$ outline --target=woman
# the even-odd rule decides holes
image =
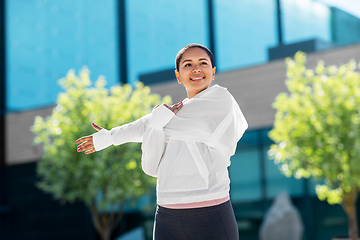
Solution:
[[[98,133],[78,139],[76,143],[84,142],[78,148],[79,153],[83,151],[87,154],[99,151],[111,145],[118,145],[128,142],[142,142],[142,167],[145,173],[151,176],[157,177],[157,209],[155,217],[154,234],[154,240],[193,239],[199,240],[220,239],[239,240],[238,230],[229,196],[229,180],[227,168],[230,164],[230,158],[235,152],[237,143],[248,126],[246,121],[238,105],[233,97],[225,88],[216,85],[209,87],[214,78],[216,69],[213,54],[204,46],[197,44],[189,44],[179,51],[176,57],[176,67],[175,74],[179,84],[183,84],[187,92],[188,97],[181,102],[170,106],[165,104],[155,107],[151,113],[131,123],[114,128],[109,131],[93,124]]]

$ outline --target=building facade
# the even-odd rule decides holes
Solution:
[[[284,57],[291,56],[299,49],[308,53],[307,68],[314,68],[320,59],[327,65],[347,63],[351,58],[360,61],[360,20],[347,13],[312,0],[256,0],[252,1],[222,0],[173,1],[159,0],[152,1],[136,0],[61,0],[0,0],[3,12],[0,37],[4,52],[0,61],[1,90],[2,128],[3,133],[1,150],[5,153],[2,162],[0,190],[1,239],[99,239],[91,224],[90,211],[80,204],[62,206],[34,186],[36,180],[36,162],[40,160],[43,153],[41,146],[31,145],[35,136],[30,130],[36,116],[50,116],[58,94],[61,90],[57,82],[70,68],[78,71],[86,65],[90,70],[93,83],[100,74],[106,76],[107,87],[127,83],[134,84],[139,80],[150,86],[153,93],[171,96],[174,103],[186,98],[186,91],[176,82],[174,74],[174,62],[176,54],[183,46],[194,42],[206,45],[215,53],[217,71],[214,83],[228,88],[238,102],[249,124],[249,128],[239,142],[236,154],[232,157],[229,172],[231,180],[231,198],[237,220],[241,238],[245,240],[258,239],[259,227],[275,196],[282,191],[289,193],[294,204],[299,209],[305,228],[303,240],[324,240],[336,235],[347,235],[347,218],[340,206],[331,206],[317,199],[314,188],[315,183],[308,179],[287,178],[281,174],[276,164],[268,159],[267,154],[271,141],[266,134],[273,126],[275,110],[271,107],[277,94],[287,91],[285,84],[286,72]],[[115,237],[137,226],[143,226],[149,240],[153,221],[153,215],[147,215],[138,208],[127,208],[123,219],[113,235]],[[152,196],[143,196],[151,201]]]

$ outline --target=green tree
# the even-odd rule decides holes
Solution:
[[[100,76],[92,88],[89,77],[90,71],[84,68],[80,73],[78,78],[73,70],[69,71],[66,77],[59,80],[59,83],[65,91],[58,95],[57,105],[53,110],[52,115],[44,121],[41,117],[37,116],[31,130],[36,134],[34,144],[42,143],[44,147],[44,154],[41,161],[37,165],[37,174],[40,179],[36,186],[44,191],[53,195],[55,199],[59,200],[63,203],[68,202],[80,201],[90,208],[94,225],[103,240],[108,240],[112,231],[117,225],[121,218],[125,200],[131,199],[134,201],[145,194],[150,192],[154,185],[155,179],[143,173],[140,161],[141,157],[141,149],[139,143],[129,143],[115,147],[110,147],[102,151],[87,155],[83,153],[78,153],[75,142],[80,137],[90,135],[95,132],[91,125],[92,121],[105,129],[110,129],[134,121],[150,112],[155,105],[163,103],[170,104],[171,98],[167,96],[162,99],[159,95],[151,94],[149,87],[145,87],[139,82],[134,90],[129,84],[111,87],[110,91],[105,87],[106,83],[105,78]]]
[[[273,106],[277,111],[273,128],[269,133],[269,137],[276,143],[271,146],[269,153],[269,157],[280,163],[279,169],[287,176],[293,176],[297,178],[308,178],[312,176],[315,181],[325,182],[316,186],[316,192],[319,200],[327,200],[329,204],[340,204],[348,216],[348,226],[349,236],[354,239],[358,239],[358,230],[356,210],[356,202],[358,197],[360,184],[360,80],[360,74],[356,71],[359,67],[353,60],[339,67],[333,66],[325,67],[321,60],[314,71],[305,67],[306,55],[298,51],[293,59],[286,58],[287,74],[286,84],[290,94],[282,93],[277,96]]]

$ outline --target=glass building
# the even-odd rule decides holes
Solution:
[[[176,54],[182,47],[190,43],[199,43],[207,46],[215,53],[217,72],[226,72],[266,64],[274,60],[293,55],[298,50],[313,52],[339,48],[360,42],[360,19],[339,9],[327,6],[315,0],[254,0],[250,1],[228,0],[186,0],[180,1],[158,0],[149,1],[139,0],[0,0],[2,12],[0,42],[5,52],[0,55],[1,106],[3,119],[12,114],[29,113],[38,109],[53,107],[61,89],[57,82],[71,69],[78,71],[84,67],[89,67],[93,81],[101,75],[105,76],[109,87],[119,84],[129,83],[133,85],[139,80],[150,86],[160,85],[175,79],[174,64]],[[314,188],[315,183],[308,179],[285,178],[274,163],[268,160],[267,154],[271,141],[266,135],[272,126],[264,126],[260,129],[249,129],[239,142],[237,152],[233,157],[229,172],[231,179],[231,198],[238,223],[241,239],[247,240],[258,239],[258,230],[266,212],[275,196],[282,191],[288,192],[294,204],[299,210],[305,226],[304,240],[325,240],[336,234],[347,234],[347,219],[340,206],[331,206],[317,199]],[[92,227],[89,212],[80,205],[65,206],[62,210],[55,210],[51,230],[41,229],[38,225],[50,219],[35,202],[40,202],[52,209],[60,209],[59,205],[48,198],[42,198],[38,190],[33,187],[36,161],[30,163],[14,164],[5,156],[1,156],[3,169],[0,187],[0,215],[9,221],[1,223],[0,239],[45,239],[63,224],[66,239],[99,239]],[[142,201],[154,201],[153,196],[145,196],[135,208],[129,208],[124,219],[114,234],[119,234],[139,225],[144,226],[149,237],[153,216],[141,213]],[[82,224],[72,223],[75,227],[63,223],[64,219],[75,215],[86,220]],[[37,222],[23,227],[20,222],[32,220]],[[4,133],[0,151],[6,148]],[[6,132],[6,122],[2,120],[2,133]]]
[[[268,49],[279,44],[279,30],[277,4],[277,0],[235,1],[208,0],[173,2],[164,0],[148,1],[139,0],[127,1],[65,0],[61,1],[43,0],[22,1],[18,0],[6,0],[6,74],[6,108],[8,113],[28,110],[53,105],[60,89],[56,81],[72,68],[79,71],[85,65],[91,70],[93,79],[105,74],[109,87],[121,83],[135,83],[143,75],[170,70],[172,79],[176,52],[188,43],[196,42],[212,48],[216,58],[217,71],[226,71],[269,62]],[[340,10],[328,7],[319,2],[308,0],[280,0],[282,44],[291,44],[316,39],[338,46],[354,43],[360,40],[360,32],[352,30],[359,26],[359,19]]]

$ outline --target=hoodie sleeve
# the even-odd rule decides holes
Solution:
[[[166,125],[165,129],[170,133],[177,136],[181,139],[188,139],[197,142],[202,142],[208,146],[217,150],[227,156],[233,155],[238,141],[242,136],[248,125],[246,120],[236,101],[226,88],[214,86],[206,92],[200,94],[196,96],[187,103],[184,106],[176,115],[170,124]]]
[[[117,127],[110,130],[102,129],[98,132],[93,134],[93,140],[95,151],[99,151],[108,147],[112,145],[120,145],[129,142],[142,142],[144,133],[149,119],[151,118],[151,113],[133,122]]]
[[[172,119],[175,114],[165,106],[161,105],[153,110],[153,112],[133,122],[114,128],[110,130],[102,129],[98,132],[93,134],[93,141],[95,150],[99,151],[113,145],[120,145],[129,142],[142,142],[142,167],[144,172],[149,175],[156,177],[157,169],[165,147],[165,134],[163,129],[166,124]]]
[[[165,106],[162,105],[155,109],[154,109],[145,130],[142,143],[142,168],[145,173],[151,176],[156,177],[159,164],[164,151],[165,145],[165,133],[163,129],[166,124],[173,118],[175,114]]]

